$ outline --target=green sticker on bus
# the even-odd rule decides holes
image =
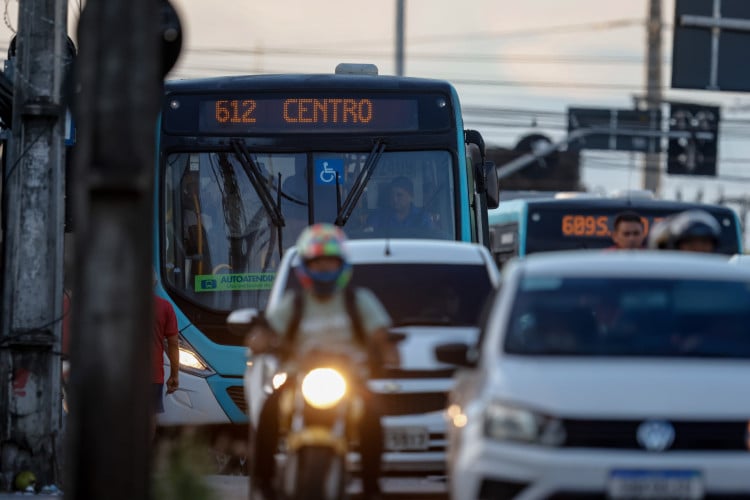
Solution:
[[[195,276],[195,292],[240,291],[266,290],[271,289],[275,277],[275,273],[245,273],[241,274],[199,275]]]

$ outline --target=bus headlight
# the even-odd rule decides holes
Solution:
[[[213,374],[214,372],[193,348],[190,344],[185,341],[184,339],[180,338],[179,351],[179,360],[180,370],[190,374],[205,378]]]
[[[318,368],[309,372],[304,378],[301,386],[302,394],[306,402],[312,406],[319,409],[328,409],[334,406],[342,399],[346,392],[346,382],[343,376],[336,370],[329,368]]]

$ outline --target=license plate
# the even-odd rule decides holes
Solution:
[[[427,430],[422,427],[397,427],[385,429],[385,449],[391,451],[401,451],[426,450],[429,446],[429,438]]]
[[[613,500],[626,499],[696,500],[702,499],[704,494],[702,478],[698,471],[684,470],[614,470],[610,476],[608,486],[608,497]]]

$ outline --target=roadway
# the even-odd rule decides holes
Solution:
[[[430,477],[397,477],[386,477],[381,480],[381,487],[385,498],[389,500],[404,500],[408,499],[425,500],[442,500],[447,499],[446,488],[442,478]],[[224,500],[247,500],[249,483],[247,476],[235,475],[210,475],[204,477],[206,483],[216,494],[217,498]],[[357,500],[360,489],[359,483],[355,480],[349,490],[352,500]]]
[[[409,499],[422,500],[447,500],[445,485],[441,478],[427,477],[422,478],[416,477],[400,478],[385,478],[380,481],[383,492],[383,497],[388,500],[405,500]],[[214,499],[229,500],[248,500],[249,481],[247,476],[239,475],[206,475],[202,477],[204,482],[214,494]],[[36,500],[61,500],[63,496],[42,494],[36,495],[24,495],[20,493],[0,492],[0,500],[19,500],[23,498],[32,498]],[[358,481],[354,480],[349,490],[351,500],[357,500],[361,491]],[[155,500],[161,500],[158,496]]]

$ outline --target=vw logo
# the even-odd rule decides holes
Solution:
[[[669,448],[673,443],[675,436],[675,431],[673,426],[667,421],[661,421],[653,420],[651,421],[646,421],[639,425],[636,435],[637,441],[642,447],[649,451],[663,451]]]

